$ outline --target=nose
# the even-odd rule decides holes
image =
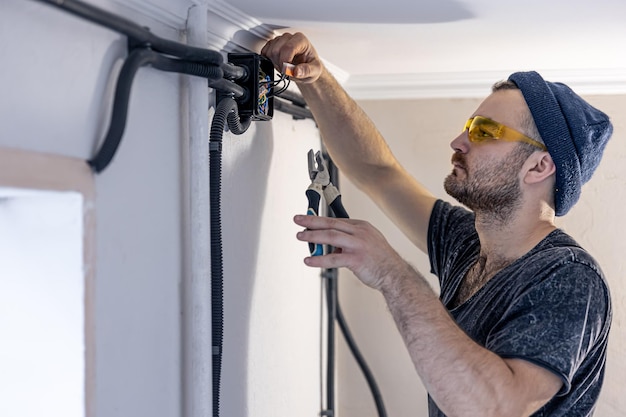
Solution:
[[[469,142],[468,131],[466,130],[460,134],[450,143],[450,147],[456,152],[466,154],[469,150]]]

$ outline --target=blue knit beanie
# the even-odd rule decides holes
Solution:
[[[582,185],[590,179],[601,159],[604,148],[613,131],[613,127],[607,115],[593,107],[564,84],[545,81],[536,71],[514,73],[508,78],[520,88],[540,134],[556,166],[555,209],[557,217],[566,214],[579,199]]]

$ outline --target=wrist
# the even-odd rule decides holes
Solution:
[[[385,271],[382,270],[374,287],[383,294],[396,294],[401,291],[405,281],[411,277],[415,272],[413,268],[402,258],[398,257],[397,261],[393,263],[393,266]]]
[[[381,275],[376,288],[387,298],[395,298],[412,293],[417,292],[413,295],[422,294],[434,295],[433,291],[429,284],[420,272],[419,272],[407,262],[401,259],[394,271],[388,274]]]

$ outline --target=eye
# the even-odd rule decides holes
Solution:
[[[482,138],[494,138],[495,136],[495,132],[487,126],[483,125],[477,127],[475,133],[476,136]]]

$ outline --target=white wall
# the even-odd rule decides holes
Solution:
[[[599,417],[618,417],[626,413],[626,399],[623,395],[623,376],[626,371],[624,360],[626,341],[626,285],[623,278],[625,268],[622,213],[626,200],[626,141],[626,118],[622,111],[626,103],[625,96],[592,96],[588,101],[611,115],[615,128],[614,134],[605,151],[603,160],[594,177],[583,189],[583,194],[577,206],[566,217],[558,219],[558,225],[570,233],[597,258],[603,269],[612,291],[614,317],[610,343],[605,386],[596,413]],[[440,198],[453,201],[443,190],[443,180],[450,171],[451,141],[461,131],[463,122],[481,102],[477,99],[434,99],[423,100],[364,101],[360,103],[377,125],[390,144],[392,150],[404,166]],[[348,321],[361,348],[379,382],[389,415],[400,417],[426,415],[427,403],[425,390],[416,374],[393,321],[380,294],[367,288],[348,272],[342,271],[340,283],[342,304]],[[353,218],[366,219],[381,229],[392,245],[431,281],[434,288],[438,290],[436,278],[429,273],[430,267],[426,256],[412,245],[373,203],[344,178],[342,182],[342,191],[347,209]],[[342,417],[361,415],[374,415],[375,409],[366,385],[347,349],[340,343],[339,378],[339,409]]]
[[[96,255],[93,314],[87,325],[94,333],[94,342],[87,346],[93,379],[86,382],[93,391],[89,416],[182,416],[183,411],[183,321],[193,319],[183,315],[182,294],[187,272],[185,248],[189,248],[186,224],[186,184],[187,104],[186,77],[142,67],[136,77],[132,91],[127,128],[115,159],[103,173],[95,177]],[[244,136],[224,135],[223,224],[225,263],[225,333],[222,406],[224,416],[316,415],[319,411],[320,291],[318,271],[306,269],[301,261],[308,248],[296,242],[292,215],[305,210],[307,185],[306,150],[320,146],[316,128],[311,121],[296,121],[279,113],[273,122],[254,125]],[[92,156],[108,125],[113,87],[126,47],[124,37],[35,1],[5,0],[0,7],[0,84],[0,146],[86,159]],[[203,1],[152,2],[92,0],[95,4],[152,29],[158,36],[181,41],[188,8]],[[234,35],[225,30],[212,28],[228,42]]]
[[[320,284],[319,271],[306,268],[301,260],[308,255],[308,247],[294,240],[298,228],[292,221],[293,214],[306,212],[307,200],[304,193],[309,184],[305,153],[311,148],[319,149],[319,137],[313,121],[295,121],[285,114],[276,114],[273,123],[258,123],[242,136],[224,135],[223,228],[224,232],[225,316],[222,416],[242,416],[317,415],[319,411],[320,357]]]
[[[187,276],[188,242],[187,205],[187,110],[201,115],[204,109],[188,109],[185,77],[144,68],[139,71],[133,87],[127,128],[120,150],[110,167],[95,179],[95,233],[96,255],[93,303],[88,305],[87,326],[94,339],[88,341],[87,365],[91,372],[89,416],[112,417],[134,415],[183,416],[183,349],[181,337],[188,312],[182,302]],[[305,211],[307,179],[305,152],[320,145],[316,129],[311,121],[295,121],[281,113],[270,123],[257,123],[243,136],[224,135],[223,213],[225,292],[225,337],[222,394],[223,416],[318,415],[320,406],[320,284],[318,271],[305,268],[301,261],[308,249],[296,241],[292,214]],[[107,126],[116,75],[125,52],[125,38],[36,1],[4,0],[0,6],[0,87],[0,146],[84,159],[92,156]],[[619,217],[622,172],[624,123],[622,119],[594,186],[585,189],[584,200],[564,224],[599,258],[612,285],[616,312],[610,355],[609,380],[598,415],[613,417],[626,410],[617,381],[624,370],[618,359],[624,352],[624,303],[619,235],[611,220]],[[449,170],[449,140],[457,134],[460,124],[478,103],[473,100],[366,103],[366,108],[388,136],[397,155],[433,190],[441,190],[441,181]],[[346,276],[340,287],[344,310],[360,346],[378,378],[391,416],[421,415],[426,398],[380,297]],[[149,27],[160,37],[182,40],[189,6],[208,3],[211,20],[207,28],[214,36],[209,45],[234,49],[261,43],[254,19],[237,19],[221,1],[134,1],[92,0],[96,4]],[[339,403],[344,416],[372,414],[371,400],[354,364],[343,349],[340,353]],[[371,219],[418,269],[427,270],[426,260],[344,180],[342,187],[347,208],[353,217]],[[607,103],[616,118],[624,104],[623,96]]]

